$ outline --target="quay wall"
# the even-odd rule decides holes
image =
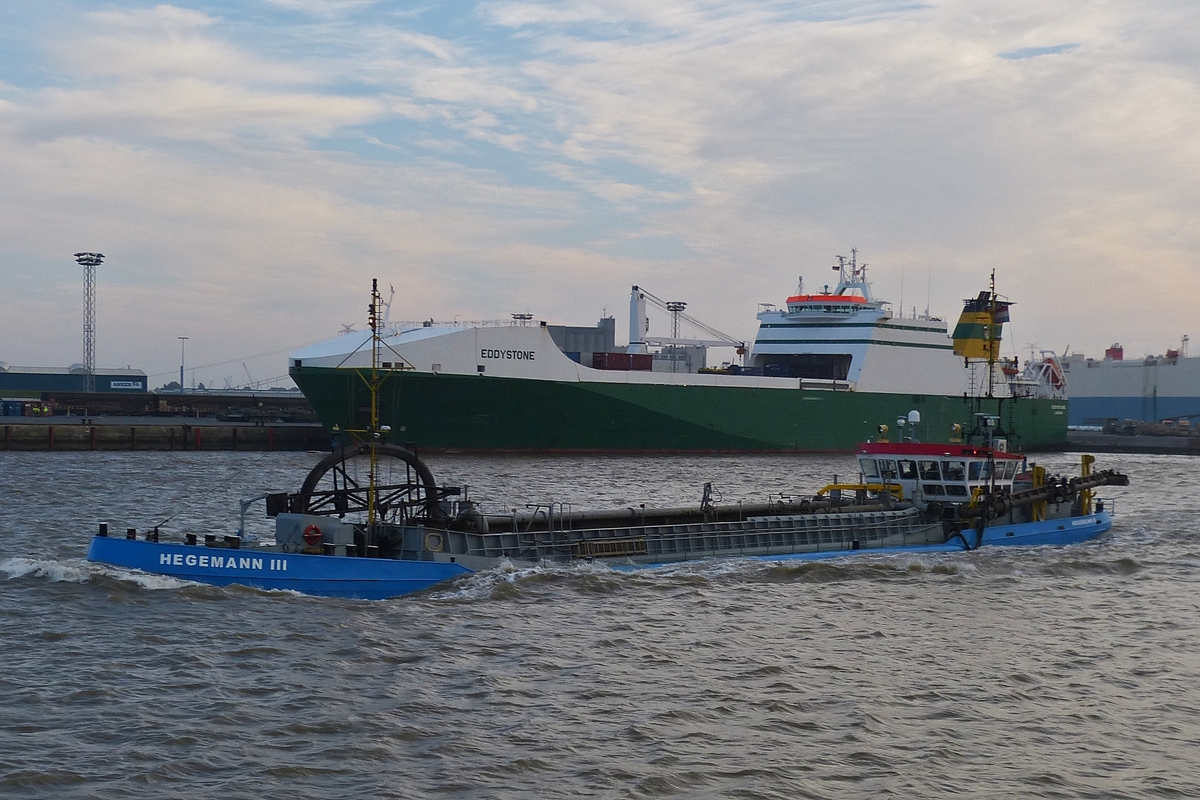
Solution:
[[[1096,453],[1131,453],[1200,455],[1200,436],[1136,435],[1110,434],[1088,431],[1069,431],[1067,449]]]
[[[289,451],[330,450],[330,436],[320,425],[134,424],[77,424],[3,424],[0,450],[7,451],[241,451]]]

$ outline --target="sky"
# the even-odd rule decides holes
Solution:
[[[594,324],[606,310],[626,332],[629,286],[637,283],[735,338],[753,339],[759,302],[782,303],[803,275],[810,290],[833,278],[834,257],[857,247],[879,297],[955,320],[963,299],[981,290],[995,269],[998,290],[1016,302],[1004,349],[1026,357],[1031,346],[1098,356],[1116,341],[1131,355],[1166,352],[1197,327],[1200,190],[1200,5],[1188,0],[971,1],[635,2],[631,0],[400,3],[370,0],[220,0],[172,3],[43,1],[0,3],[0,362],[63,367],[83,360],[83,273],[72,253],[103,252],[97,283],[97,366],[143,368],[155,387],[177,377],[184,335],[189,380],[222,387],[286,375],[286,353],[364,323],[371,278],[394,290],[391,319],[482,320],[524,311],[556,324]]]

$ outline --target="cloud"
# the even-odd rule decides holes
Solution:
[[[1079,47],[1079,43],[1068,43],[1049,46],[1020,48],[998,54],[1000,58],[1015,60],[1027,59],[1045,55],[1053,55],[1068,52]]]
[[[331,17],[345,15],[364,10],[378,4],[378,0],[264,0],[268,5],[287,10],[301,12],[315,16]]]
[[[0,343],[25,355],[0,358],[55,363],[77,360],[72,334],[43,343],[24,336],[51,308],[35,298],[74,287],[78,277],[60,253],[96,248],[110,254],[101,288],[108,307],[137,322],[135,333],[102,332],[101,342],[154,370],[168,368],[178,353],[158,351],[185,324],[201,360],[237,354],[248,340],[260,352],[321,336],[360,316],[361,288],[374,275],[398,285],[397,317],[495,317],[519,308],[565,322],[590,320],[602,305],[620,308],[629,282],[687,301],[697,316],[742,338],[753,334],[755,303],[783,298],[799,275],[825,275],[832,256],[857,244],[872,265],[879,293],[912,304],[914,282],[927,285],[932,310],[951,315],[994,269],[1017,306],[1012,344],[1035,340],[1094,351],[1118,338],[1134,352],[1177,337],[1195,317],[1186,287],[1196,285],[1199,60],[1187,37],[1200,11],[1171,1],[1150,16],[1131,0],[1067,9],[1029,0],[1006,0],[983,7],[968,2],[631,2],[501,3],[394,10],[377,3],[277,0],[249,11],[223,6],[130,8],[119,2],[44,40],[38,81],[14,68],[0,74],[0,229],[14,252],[0,273],[24,300],[0,314]]]
[[[98,11],[85,15],[86,31],[49,43],[49,49],[63,65],[79,78],[122,78],[142,83],[160,79],[184,77],[209,80],[253,80],[258,83],[278,83],[291,84],[314,81],[316,77],[312,72],[296,65],[259,57],[220,38],[213,28],[220,27],[221,19],[200,12],[161,4],[151,9]]]

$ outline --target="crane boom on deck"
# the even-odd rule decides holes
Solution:
[[[628,351],[632,353],[646,353],[648,346],[732,347],[744,351],[745,343],[706,324],[683,311],[684,303],[664,300],[635,284],[631,290],[630,313],[630,342]],[[672,336],[648,336],[647,304],[672,315]],[[687,338],[678,336],[678,325],[682,320],[709,338]]]

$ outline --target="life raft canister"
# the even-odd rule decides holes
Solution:
[[[311,524],[304,529],[303,538],[306,544],[310,546],[318,546],[322,541],[322,533],[319,527],[314,524]]]

